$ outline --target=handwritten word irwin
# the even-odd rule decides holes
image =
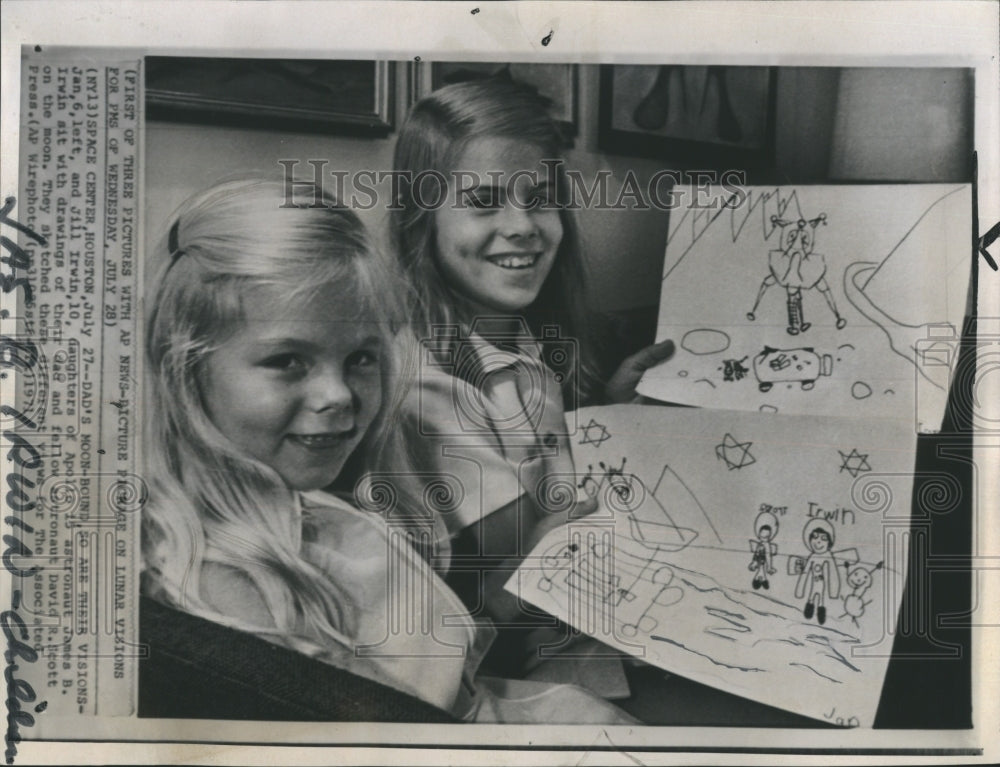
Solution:
[[[854,511],[848,508],[837,507],[832,509],[827,509],[823,508],[816,503],[810,501],[807,515],[811,518],[821,518],[832,522],[836,522],[843,525],[850,524],[855,524],[855,515]]]

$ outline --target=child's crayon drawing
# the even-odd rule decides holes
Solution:
[[[657,340],[676,339],[679,348],[672,359],[646,372],[638,391],[648,397],[698,406],[791,414],[915,418],[920,432],[939,430],[948,387],[954,373],[969,284],[971,215],[970,187],[963,185],[854,187],[746,187],[730,195],[725,205],[679,209],[672,214],[665,252]]]
[[[582,410],[576,417],[601,424],[609,435],[602,443],[575,443],[578,492],[598,502],[598,512],[549,532],[506,586],[525,600],[604,642],[609,650],[627,653],[674,673],[772,705],[822,719],[833,705],[852,723],[869,727],[877,708],[905,580],[915,434],[909,423],[648,407],[620,406]],[[721,445],[753,445],[754,471],[737,471],[719,456]],[[852,472],[839,469],[846,456],[861,456],[880,471]]]

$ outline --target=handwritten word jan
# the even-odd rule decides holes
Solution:
[[[846,717],[842,716],[838,716],[836,708],[833,708],[830,712],[823,715],[826,719],[831,721],[838,726],[852,728],[860,726],[860,722],[856,716],[852,716]]]

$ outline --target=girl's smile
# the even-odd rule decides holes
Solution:
[[[256,288],[246,295],[243,304],[244,321],[209,357],[201,380],[206,409],[212,422],[238,449],[273,468],[292,489],[302,490],[319,489],[333,482],[371,424],[381,405],[381,383],[377,327],[347,290],[327,287],[310,300],[290,305],[270,289]]]
[[[528,253],[515,252],[508,254],[501,254],[493,256],[486,256],[487,260],[502,268],[518,270],[525,269],[529,269],[535,266],[542,255],[540,252]]]
[[[337,433],[299,434],[295,434],[289,435],[288,439],[296,442],[307,449],[321,451],[335,446],[345,439],[351,439],[355,434],[356,430],[352,429],[346,432]]]
[[[511,313],[523,310],[535,300],[552,267],[563,236],[563,228],[559,210],[547,204],[555,184],[551,167],[542,162],[545,158],[542,149],[532,144],[496,137],[486,137],[472,140],[459,159],[447,203],[435,213],[438,267],[454,290],[487,310]],[[457,180],[478,179],[478,186],[457,188]]]

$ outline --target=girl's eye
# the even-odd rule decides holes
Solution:
[[[357,350],[346,357],[345,367],[356,369],[367,369],[378,365],[379,361],[377,354],[369,350]]]
[[[541,207],[546,209],[558,206],[558,198],[554,188],[550,186],[543,186],[533,192],[528,201],[528,204],[534,207]]]
[[[500,194],[494,189],[488,189],[486,190],[476,191],[469,196],[469,200],[472,207],[478,210],[492,210],[502,207],[502,202],[500,198]]]
[[[305,361],[297,355],[289,353],[277,354],[266,358],[259,363],[263,367],[280,371],[293,371],[305,368]]]

